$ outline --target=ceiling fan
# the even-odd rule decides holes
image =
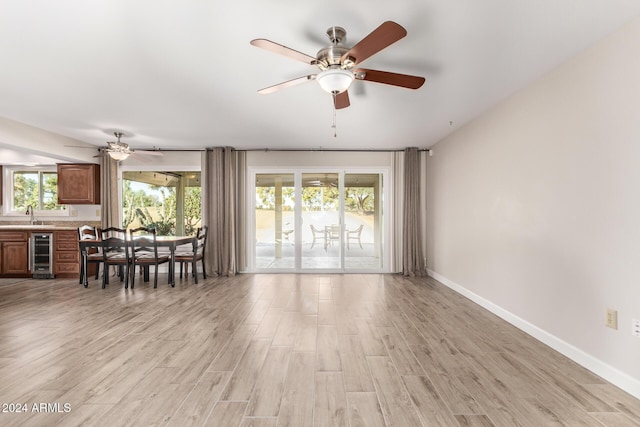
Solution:
[[[334,100],[335,109],[347,108],[350,104],[348,90],[353,80],[364,80],[412,89],[418,89],[426,82],[424,77],[415,76],[361,68],[357,68],[359,64],[378,52],[406,36],[407,32],[403,27],[392,21],[386,21],[351,48],[342,44],[347,32],[341,27],[331,27],[326,31],[332,45],[322,49],[313,57],[266,39],[254,39],[250,43],[254,46],[318,67],[321,72],[304,76],[261,89],[257,92],[264,94],[268,94],[284,88],[294,86],[312,80],[317,80],[322,89],[331,94]]]
[[[106,141],[107,147],[105,148],[101,148],[101,154],[94,157],[99,157],[103,153],[107,153],[115,160],[119,161],[124,160],[130,156],[130,155],[144,161],[148,161],[145,156],[163,156],[163,153],[159,151],[135,150],[130,148],[128,144],[120,141],[120,139],[124,134],[123,132],[115,131],[114,134],[117,140],[115,141]],[[74,146],[78,148],[89,148],[87,147],[82,147]]]
[[[119,161],[126,159],[129,155],[133,155],[134,157],[141,158],[141,155],[163,156],[163,153],[158,151],[138,150],[131,149],[128,144],[120,141],[120,139],[124,133],[115,131],[114,134],[118,141],[107,141],[108,147],[104,149],[112,158]]]

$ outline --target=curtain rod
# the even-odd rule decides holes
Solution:
[[[403,149],[332,149],[320,148],[298,149],[274,149],[265,148],[261,149],[239,149],[235,151],[259,151],[268,152],[272,151],[277,152],[399,152],[406,151]],[[427,152],[431,149],[418,149],[418,151],[423,151]]]
[[[235,149],[235,151],[254,152],[262,151],[263,152],[401,152],[405,149],[334,149],[318,148],[298,149],[294,148],[290,149],[281,148],[279,149],[263,148],[241,149]],[[157,149],[154,151],[179,152],[196,152],[207,151],[206,147],[205,149]],[[419,152],[428,152],[432,150],[424,148],[422,149],[418,149]]]

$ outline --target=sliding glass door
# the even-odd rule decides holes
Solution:
[[[302,230],[301,234],[302,238],[301,244],[302,256],[301,269],[341,269],[342,244],[339,178],[338,173],[301,173],[302,194],[301,207],[302,214],[301,221]]]
[[[379,271],[384,268],[383,255],[383,173],[366,173],[342,171],[309,171],[302,170],[283,173],[253,173],[255,200],[253,236],[255,240],[253,271]]]
[[[344,237],[345,241],[344,264],[345,269],[365,270],[382,268],[382,244],[383,238],[382,215],[383,207],[381,194],[382,186],[382,174],[346,173],[344,177]]]
[[[294,209],[295,205],[294,174],[256,174],[255,182],[255,268],[259,270],[264,269],[296,269],[294,237]]]

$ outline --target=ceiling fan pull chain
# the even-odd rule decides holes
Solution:
[[[336,92],[334,92],[332,93],[333,99],[333,123],[332,127],[334,134],[334,138],[337,138],[337,134],[336,117],[336,109],[335,105],[336,101]]]

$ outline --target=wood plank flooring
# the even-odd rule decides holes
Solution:
[[[196,285],[191,278],[180,280],[174,288],[141,283],[126,291],[115,279],[104,291],[94,280],[86,290],[74,280],[32,280],[0,287],[0,392],[1,426],[296,426],[544,426],[548,425],[615,426],[640,425],[640,401],[630,396],[432,279],[382,275],[260,274],[202,280]]]

